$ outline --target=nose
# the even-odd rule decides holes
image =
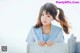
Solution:
[[[44,16],[44,19],[46,19],[46,16]]]

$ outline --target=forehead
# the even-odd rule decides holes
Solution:
[[[50,15],[50,13],[48,11],[44,10],[43,9],[42,14]]]

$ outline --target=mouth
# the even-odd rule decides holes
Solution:
[[[46,21],[42,21],[45,23],[46,23]]]

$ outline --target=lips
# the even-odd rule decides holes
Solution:
[[[42,21],[45,23],[46,23],[46,21]]]

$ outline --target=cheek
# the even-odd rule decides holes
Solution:
[[[41,17],[41,22],[45,21],[47,20],[43,17]]]
[[[43,20],[43,18],[41,18],[41,23]]]
[[[51,19],[47,19],[47,22],[50,23],[51,23],[52,20]]]

